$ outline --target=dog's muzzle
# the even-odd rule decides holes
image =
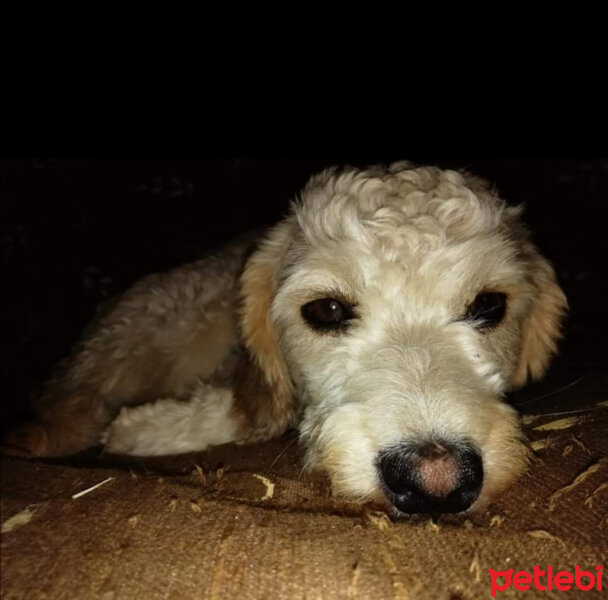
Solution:
[[[390,502],[402,513],[456,513],[468,509],[477,498],[481,490],[483,479],[483,466],[480,454],[471,444],[456,445],[441,441],[434,441],[420,445],[404,444],[392,449],[380,452],[378,458],[378,468],[385,493]]]

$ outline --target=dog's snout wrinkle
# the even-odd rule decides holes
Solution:
[[[446,456],[449,452],[448,448],[440,443],[434,442],[422,446],[418,451],[418,453],[422,459],[439,459]]]

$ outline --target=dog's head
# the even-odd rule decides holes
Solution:
[[[272,415],[286,414],[294,395],[302,408],[301,433],[307,447],[309,465],[327,470],[335,492],[360,500],[385,498],[401,512],[459,512],[484,503],[515,480],[525,468],[526,456],[515,411],[501,400],[505,392],[543,374],[555,350],[566,301],[550,266],[533,245],[520,219],[520,207],[507,207],[482,181],[466,174],[398,163],[387,169],[327,171],[311,179],[287,219],[274,228],[249,261],[242,278],[243,303],[242,320],[243,336],[263,380]]]

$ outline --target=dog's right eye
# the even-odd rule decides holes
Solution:
[[[353,318],[352,308],[344,303],[332,298],[322,298],[308,303],[301,307],[301,312],[302,316],[312,328],[321,331],[328,331],[339,330],[345,327],[349,321]]]
[[[476,296],[475,300],[470,304],[467,310],[466,318],[470,320],[478,323],[481,329],[488,329],[495,326],[501,322],[505,315],[507,304],[507,298],[506,294],[499,292],[482,292]]]

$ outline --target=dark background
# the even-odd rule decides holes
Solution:
[[[98,160],[36,159],[2,160],[0,174],[2,210],[2,432],[27,416],[29,400],[37,394],[56,361],[66,355],[101,301],[123,290],[143,275],[195,259],[213,246],[249,229],[271,224],[285,213],[289,202],[313,172],[334,164],[366,165],[405,158],[446,168],[465,168],[492,181],[508,202],[526,204],[526,218],[539,248],[552,260],[571,304],[562,351],[543,384],[532,385],[514,397],[514,404],[526,405],[525,410],[557,412],[584,409],[597,399],[607,400],[608,382],[606,258],[608,254],[606,220],[608,197],[608,160],[522,160],[444,159],[399,155],[287,160],[228,159],[224,160]]]

